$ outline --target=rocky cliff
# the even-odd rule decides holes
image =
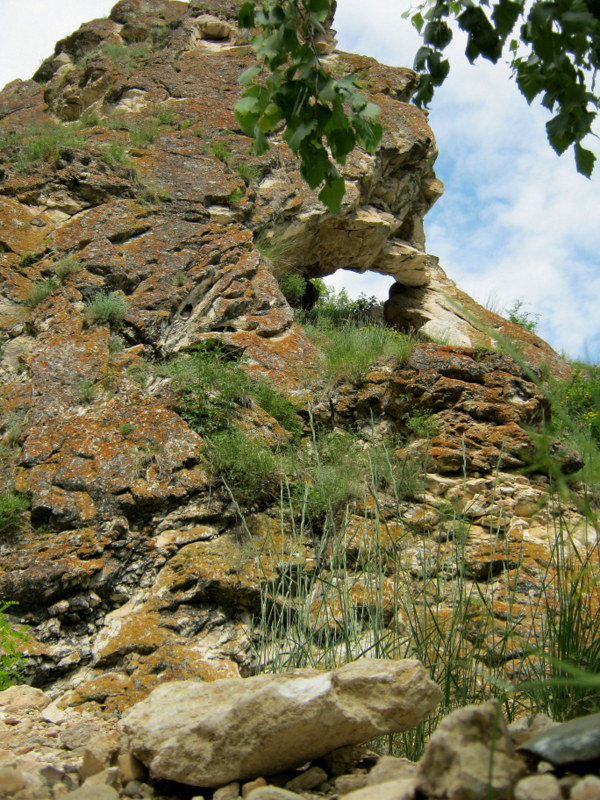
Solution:
[[[398,607],[398,594],[430,598],[442,629],[450,618],[456,576],[494,599],[494,628],[477,637],[477,608],[463,637],[491,664],[502,640],[502,663],[517,659],[530,635],[538,588],[551,572],[553,527],[566,515],[582,543],[589,538],[585,520],[568,504],[559,510],[545,502],[548,477],[541,470],[520,474],[535,450],[531,435],[548,414],[548,403],[529,372],[495,348],[496,331],[518,343],[529,362],[563,375],[569,369],[544,341],[484,309],[460,292],[425,249],[423,217],[443,191],[433,171],[437,148],[425,114],[409,103],[416,75],[323,45],[332,68],[358,72],[372,100],[380,106],[386,134],[376,155],[354,152],[344,169],[348,188],[342,211],[331,216],[302,182],[292,153],[276,136],[264,157],[253,156],[233,114],[238,75],[253,61],[245,34],[236,28],[237,0],[120,0],[107,19],[92,21],[61,41],[31,81],[13,81],[0,95],[0,305],[3,492],[28,498],[22,525],[1,543],[0,599],[16,602],[10,618],[28,625],[29,680],[62,696],[62,703],[120,711],[172,677],[212,679],[252,673],[265,638],[256,621],[268,604],[300,614],[281,584],[302,573],[314,582],[308,626],[319,632],[311,648],[339,635],[345,611],[322,587],[340,584],[339,554],[322,535],[328,520],[316,517],[309,525],[282,511],[283,490],[242,496],[215,472],[208,434],[181,400],[181,374],[163,368],[181,354],[216,350],[239,364],[250,384],[229,403],[235,423],[275,452],[289,445],[309,449],[317,431],[352,432],[357,454],[391,436],[391,464],[423,478],[399,496],[384,486],[366,496],[357,492],[343,507],[344,574],[352,576],[352,611],[367,633],[374,608],[384,629],[407,630],[406,612]],[[351,379],[325,379],[319,339],[305,335],[271,270],[274,253],[284,254],[285,268],[309,281],[341,269],[387,273],[394,282],[383,312],[390,326],[422,337],[404,359],[386,358]],[[247,388],[262,379],[293,403],[297,427],[285,427]],[[381,541],[386,543],[375,577],[360,555]]]

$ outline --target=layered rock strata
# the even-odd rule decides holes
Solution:
[[[469,579],[496,599],[499,624],[482,646],[490,659],[510,627],[511,655],[521,653],[531,629],[531,583],[548,575],[553,527],[566,513],[580,542],[591,542],[594,533],[574,505],[558,511],[544,504],[547,476],[518,476],[534,449],[529,429],[541,425],[548,405],[531,376],[507,356],[467,346],[493,344],[489,324],[515,337],[518,328],[486,312],[457,289],[425,251],[423,216],[442,191],[432,169],[437,149],[425,115],[409,103],[415,73],[349,54],[329,53],[329,65],[362,73],[369,96],[381,106],[386,133],[377,154],[353,153],[345,169],[348,190],[341,213],[331,216],[302,182],[294,156],[277,136],[263,158],[253,156],[232,112],[240,72],[252,63],[253,54],[235,23],[239,3],[224,1],[120,0],[107,19],[90,22],[59,43],[31,81],[14,81],[0,95],[0,305],[3,490],[25,493],[32,503],[18,541],[1,542],[0,599],[17,602],[11,617],[29,625],[30,680],[63,694],[64,703],[120,712],[165,679],[236,677],[256,668],[254,617],[283,577],[305,569],[338,586],[340,560],[314,537],[283,522],[280,508],[263,501],[241,509],[209,471],[205,439],[182,416],[160,362],[209,341],[243,357],[248,375],[270,379],[296,402],[308,443],[312,424],[358,430],[365,447],[385,434],[406,435],[411,414],[436,415],[436,434],[395,448],[397,464],[427,455],[424,485],[399,499],[381,493],[376,503],[355,499],[344,524],[348,558],[383,537],[394,542],[383,575],[372,576],[358,557],[352,565],[354,606],[360,616],[384,600],[384,624],[406,625],[395,597],[420,592],[435,569],[443,583],[434,612],[447,621],[454,577],[464,569],[448,525],[455,511],[461,515]],[[429,331],[449,345],[418,344],[406,364],[388,358],[359,379],[330,386],[319,374],[319,349],[297,324],[265,257],[265,243],[283,256],[286,266],[310,279],[345,269],[388,273],[395,281],[384,314],[398,328]],[[249,399],[237,419],[274,447],[291,439],[275,420]],[[309,624],[338,635],[343,614],[333,600],[315,590]],[[560,373],[566,366],[540,339],[519,330],[526,353]],[[122,308],[122,318],[98,322],[89,307],[103,292]],[[517,586],[518,620],[508,614],[504,576],[527,575]]]

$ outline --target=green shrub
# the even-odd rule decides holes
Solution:
[[[214,433],[208,441],[206,451],[209,468],[214,475],[221,479],[238,503],[245,505],[253,505],[267,501],[277,496],[279,490],[280,466],[278,459],[266,446],[256,439],[236,429]]]
[[[64,257],[57,261],[54,266],[54,272],[60,283],[64,283],[68,277],[80,270],[82,265],[79,259],[68,257]]]
[[[114,354],[118,354],[122,352],[125,348],[125,341],[121,335],[117,334],[112,334],[109,339],[108,346],[109,353]]]
[[[244,195],[243,191],[239,188],[235,188],[230,194],[227,199],[227,203],[230,207],[234,208],[238,207]]]
[[[22,530],[24,525],[22,515],[29,507],[29,501],[25,496],[15,493],[0,493],[0,541],[9,540],[16,537]]]
[[[279,422],[283,428],[292,433],[297,434],[301,433],[302,429],[302,425],[296,412],[296,408],[288,398],[278,392],[265,380],[259,380],[254,383],[251,388],[252,394],[258,405]]]
[[[102,44],[99,49],[99,53],[115,63],[130,67],[149,54],[149,47],[147,43],[143,42],[128,44],[109,43]]]
[[[322,323],[318,326],[310,324],[305,326],[306,333],[323,349],[326,360],[326,370],[331,378],[357,381],[376,360],[393,357],[403,364],[408,360],[415,343],[404,335],[394,330],[374,325],[359,327],[348,325],[344,327],[328,327]]]
[[[134,425],[131,423],[125,423],[119,427],[119,432],[122,436],[126,436],[130,434],[134,429]]]
[[[245,181],[246,184],[251,185],[257,183],[260,178],[261,172],[259,168],[255,166],[247,164],[246,162],[242,162],[236,167],[236,171],[240,178]]]
[[[0,692],[15,684],[22,682],[20,669],[25,662],[25,658],[19,649],[20,644],[28,639],[27,635],[19,630],[12,629],[4,612],[15,603],[9,602],[0,605]]]
[[[12,134],[5,144],[6,147],[12,147],[12,151],[8,150],[8,159],[15,164],[18,169],[24,169],[37,162],[47,160],[50,155],[57,157],[60,148],[81,148],[85,142],[78,134],[75,128],[60,124],[47,124],[40,126],[33,126],[26,128],[19,134]]]
[[[535,332],[539,324],[541,315],[532,313],[524,310],[525,300],[519,299],[508,309],[506,313],[509,321],[522,327],[532,332]]]
[[[81,379],[77,384],[77,393],[78,401],[83,404],[91,404],[95,398],[95,394],[96,394],[94,381],[87,379]]]
[[[36,263],[42,256],[42,254],[38,254],[31,252],[27,252],[22,255],[19,260],[19,265],[23,267],[29,266]]]
[[[149,38],[152,44],[153,48],[158,49],[165,47],[167,43],[172,30],[169,25],[158,25],[152,27],[149,34]]]
[[[564,381],[556,381],[551,384],[551,400],[553,407],[554,430],[560,435],[568,432],[569,427],[584,432],[588,431],[598,446],[600,446],[600,367],[582,364],[578,364],[571,378]]]
[[[47,279],[35,283],[29,293],[24,302],[27,307],[34,308],[54,292],[59,286],[58,281],[51,279]]]
[[[231,151],[224,142],[218,141],[212,141],[210,147],[210,149],[214,157],[222,162],[227,165],[229,165],[231,158]]]
[[[101,324],[108,323],[112,329],[118,329],[122,327],[128,310],[128,306],[124,297],[119,292],[108,292],[100,291],[87,303],[85,313],[86,320],[90,324]]]
[[[373,324],[374,313],[381,303],[375,296],[368,297],[362,293],[357,300],[352,300],[344,289],[337,292],[319,279],[312,281],[319,293],[319,299],[312,309],[306,315],[306,320],[318,326],[333,327],[345,327],[349,325],[355,326]]]
[[[408,413],[404,415],[403,419],[408,429],[416,436],[420,438],[429,438],[435,434],[439,426],[438,421],[432,412],[428,410],[422,410]]]
[[[153,110],[153,115],[157,121],[160,125],[169,126],[174,125],[177,117],[177,114],[171,109],[166,106],[158,106]]]
[[[100,158],[106,164],[113,167],[118,166],[126,167],[131,165],[128,151],[125,147],[117,143],[111,143],[102,146]]]
[[[293,271],[283,271],[276,275],[279,287],[287,302],[294,308],[299,308],[307,287],[307,280],[300,274]]]
[[[235,358],[218,343],[212,342],[180,356],[162,368],[162,373],[171,376],[173,386],[178,396],[178,411],[190,426],[199,433],[205,435],[229,428],[240,405],[250,394],[250,381]]]

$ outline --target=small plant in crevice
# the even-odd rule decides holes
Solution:
[[[23,514],[29,508],[30,504],[28,499],[25,495],[13,492],[4,492],[0,494],[0,542],[6,541],[15,538],[23,531],[24,527]]]
[[[125,437],[129,435],[134,429],[134,425],[131,423],[124,423],[124,424],[120,426],[118,430],[121,435]]]
[[[291,270],[286,272],[284,271],[276,275],[278,286],[287,301],[292,308],[299,308],[307,288],[307,280],[299,273]]]
[[[23,682],[21,671],[27,660],[21,651],[21,645],[28,640],[27,634],[21,630],[11,627],[6,614],[6,610],[17,603],[10,602],[0,604],[0,692],[15,684]]]
[[[537,330],[541,316],[539,313],[533,313],[525,310],[525,301],[522,299],[517,299],[511,307],[506,310],[506,315],[509,321],[531,332],[535,332]]]
[[[126,315],[128,311],[128,305],[126,299],[118,292],[111,292],[99,291],[87,304],[85,310],[85,318],[89,325],[108,323],[113,330],[117,330],[123,326]]]
[[[216,140],[210,143],[210,150],[213,156],[226,165],[229,166],[231,162],[232,154],[230,149],[224,142]]]
[[[257,184],[261,176],[261,171],[257,166],[251,165],[245,162],[242,162],[236,166],[236,171],[239,177],[248,185]]]
[[[29,266],[36,263],[41,258],[43,254],[39,253],[27,252],[20,257],[19,262],[19,266],[24,267]]]
[[[205,451],[208,465],[213,475],[220,479],[236,502],[245,506],[251,506],[269,501],[277,497],[279,492],[281,464],[278,458],[264,443],[252,436],[244,433],[235,428],[214,432],[208,439]]]
[[[179,401],[178,409],[181,416],[197,432],[204,435],[229,428],[237,410],[242,402],[249,397],[250,381],[233,354],[217,342],[210,342],[176,358],[162,367],[161,373],[170,377]]]
[[[79,381],[76,385],[77,398],[80,404],[91,404],[94,400],[96,396],[96,390],[94,381],[90,379],[84,378]]]
[[[54,266],[54,274],[61,284],[65,283],[65,282],[69,276],[74,274],[80,270],[82,266],[81,260],[70,257],[63,257],[56,262]]]
[[[106,165],[113,167],[117,166],[121,167],[130,168],[131,164],[127,148],[117,143],[111,143],[102,146],[100,158]]]
[[[259,379],[251,384],[249,390],[253,398],[261,408],[269,414],[287,431],[295,435],[299,435],[302,431],[302,425],[295,406],[287,397],[279,392],[265,379]]]
[[[124,339],[121,335],[117,334],[112,334],[109,338],[108,347],[109,353],[112,355],[116,355],[120,353],[125,349],[126,343]]]
[[[240,204],[243,198],[244,194],[242,190],[238,187],[233,190],[230,194],[227,199],[227,205],[233,208],[237,208]]]
[[[6,152],[8,161],[14,163],[17,170],[24,170],[31,165],[46,160],[52,155],[57,158],[61,149],[66,148],[81,148],[85,141],[78,133],[76,129],[65,124],[49,124],[26,127],[18,133],[12,133],[0,143]]]
[[[405,413],[403,417],[403,421],[410,432],[415,436],[419,438],[429,438],[435,434],[439,427],[439,423],[436,417],[432,411],[425,409]]]
[[[358,327],[351,325],[336,327],[323,324],[317,325],[310,323],[304,325],[305,333],[323,350],[325,357],[325,371],[332,380],[356,381],[377,361],[381,359],[393,358],[402,366],[408,361],[414,347],[414,341],[397,331],[377,325]]]
[[[56,291],[59,287],[59,282],[54,279],[48,279],[34,283],[24,302],[25,305],[30,308],[34,308]]]

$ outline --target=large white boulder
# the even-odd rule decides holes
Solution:
[[[441,693],[420,663],[414,660],[387,660],[363,659],[329,672],[314,670],[299,670],[279,675],[262,675],[244,679],[224,679],[209,683],[186,681],[166,683],[154,690],[148,698],[134,706],[122,721],[131,752],[145,764],[155,776],[191,785],[211,787],[272,774],[300,765],[342,746],[357,744],[379,735],[409,729],[425,719],[438,704]]]

